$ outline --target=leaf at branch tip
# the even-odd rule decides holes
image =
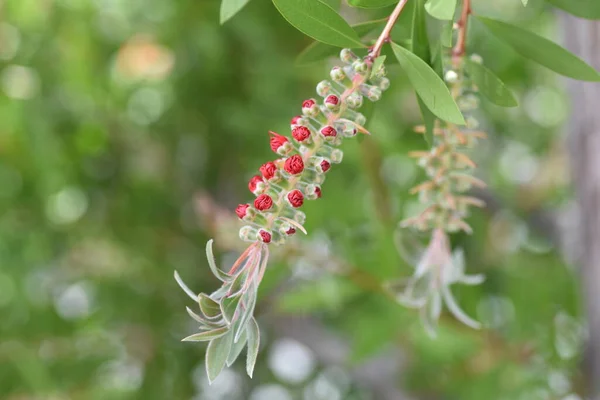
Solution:
[[[332,56],[339,54],[339,48],[317,41],[315,41],[305,48],[298,56],[294,62],[298,65],[303,65],[317,62]],[[352,27],[359,37],[365,36],[377,28],[382,26],[386,23],[387,19],[380,19],[378,20],[370,21],[354,25]],[[362,42],[361,45],[356,44],[349,48],[362,47]]]
[[[493,72],[481,64],[467,59],[466,67],[470,77],[480,90],[478,91],[495,104],[504,107],[514,107],[518,106],[518,103],[511,91],[506,86]]]
[[[225,23],[242,9],[250,0],[221,0],[220,17],[220,23],[221,25]]]
[[[232,348],[229,355],[227,359],[227,366],[230,367],[237,359],[245,346],[247,342],[247,334],[245,329],[238,341],[232,345]]]
[[[371,74],[371,78],[375,77],[384,66],[384,63],[387,57],[388,56],[383,55],[376,58],[373,63]]]
[[[311,37],[324,43],[340,47],[367,47],[361,43],[358,35],[339,14],[330,7],[319,0],[272,0],[275,6],[285,19],[292,25],[302,32]]]
[[[183,281],[179,275],[177,271],[174,271],[174,277],[176,281],[180,287],[192,300],[197,301],[197,296]]]
[[[464,125],[465,121],[458,107],[452,97],[448,89],[442,80],[431,67],[420,58],[411,52],[392,42],[393,50],[402,68],[406,74],[413,87],[425,105],[439,118],[458,125]]]
[[[206,253],[209,266],[214,276],[223,282],[232,277],[226,273],[222,272],[217,266],[215,260],[214,254],[212,249],[213,239],[211,239],[207,242],[206,249]]]
[[[259,327],[255,319],[253,317],[248,324],[247,329],[247,339],[248,345],[246,365],[247,374],[252,378],[254,369],[256,362],[260,345],[260,332]]]
[[[229,331],[228,333],[211,341],[208,346],[205,357],[206,368],[208,379],[210,385],[214,381],[223,369],[225,365],[232,347],[233,339],[233,332]]]
[[[366,8],[380,8],[392,5],[397,4],[398,0],[348,0],[348,4],[353,7]]]
[[[229,329],[226,327],[222,327],[213,330],[202,332],[195,334],[189,336],[181,340],[183,341],[207,341],[215,339],[220,337],[228,333]]]
[[[425,6],[426,11],[433,17],[440,20],[452,20],[456,9],[457,0],[428,0]]]
[[[219,303],[214,300],[204,293],[200,293],[198,296],[198,300],[200,308],[203,314],[209,319],[213,319],[217,318],[221,316],[221,312]]]
[[[600,81],[600,73],[581,59],[555,43],[531,32],[510,24],[492,19],[481,17],[477,17],[493,34],[509,45],[519,54],[524,57],[540,64],[559,74],[579,80],[588,81]]]

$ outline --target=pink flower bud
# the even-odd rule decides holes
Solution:
[[[272,236],[269,232],[263,229],[260,229],[258,232],[258,236],[257,234],[258,239],[267,244],[271,242]]]
[[[310,137],[311,133],[310,129],[306,127],[302,126],[296,126],[292,131],[292,135],[296,141],[301,142],[305,140]]]
[[[302,157],[299,155],[293,155],[285,160],[284,167],[285,171],[293,175],[300,174],[304,169],[304,163]]]
[[[304,197],[301,191],[296,189],[294,189],[287,194],[287,199],[291,206],[295,208],[297,208],[303,205]]]
[[[271,208],[273,204],[273,200],[270,196],[265,194],[261,194],[255,199],[254,204],[255,208],[261,211],[263,211],[267,210]]]
[[[285,232],[288,235],[292,235],[296,233],[296,232],[295,228],[291,227]]]
[[[321,134],[326,137],[333,137],[337,136],[337,132],[335,128],[331,126],[324,126],[320,131]]]
[[[303,114],[309,116],[313,116],[313,117],[318,115],[320,110],[319,109],[318,105],[316,104],[315,100],[311,99],[304,101],[302,105],[302,110]]]
[[[275,163],[270,161],[262,165],[259,170],[264,178],[267,181],[271,179],[275,176],[277,172],[277,168],[275,164]]]
[[[242,219],[246,216],[247,212],[248,209],[250,205],[248,204],[241,204],[239,205],[238,205],[235,211],[237,215],[240,219]]]
[[[316,194],[317,198],[321,198],[322,192],[321,193],[321,188],[318,186],[316,186],[314,190],[315,194]]]
[[[280,154],[282,153],[280,152],[286,152],[285,145],[289,142],[287,138],[272,131],[269,131],[270,139],[270,146],[273,152]]]
[[[329,109],[330,109],[334,110],[339,108],[340,104],[341,101],[339,97],[335,95],[330,95],[326,97],[325,102],[325,106]]]
[[[263,180],[261,176],[258,175],[254,175],[250,180],[248,184],[249,189],[252,193],[256,194],[257,189],[261,189],[260,188],[263,184]]]
[[[323,160],[319,165],[321,172],[325,173],[326,172],[330,169],[331,165],[327,160]]]

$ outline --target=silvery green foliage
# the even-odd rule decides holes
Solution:
[[[196,295],[181,279],[176,271],[175,278],[177,282],[190,298],[198,303],[198,312],[186,307],[189,315],[199,323],[199,332],[183,339],[183,341],[209,341],[206,356],[206,369],[209,381],[214,381],[224,367],[232,365],[247,345],[247,362],[246,367],[248,375],[252,378],[260,341],[260,334],[257,322],[253,317],[253,313],[256,303],[258,286],[264,274],[268,259],[269,251],[266,245],[258,243],[249,247],[234,264],[229,273],[221,271],[216,265],[212,249],[212,239],[206,245],[207,258],[212,272],[223,283],[221,287],[210,295],[202,293]]]
[[[441,230],[434,230],[431,240],[416,262],[414,274],[407,280],[390,284],[389,288],[392,290],[398,302],[407,307],[419,309],[422,322],[428,334],[433,337],[436,335],[436,330],[444,303],[455,319],[473,328],[479,329],[481,324],[468,316],[459,306],[450,289],[451,285],[458,283],[469,285],[476,285],[484,282],[484,276],[480,274],[474,275],[466,275],[463,252],[459,249],[451,252],[446,234]]]

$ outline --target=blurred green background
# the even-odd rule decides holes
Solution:
[[[519,95],[520,108],[502,109],[483,102],[478,120],[489,135],[474,156],[490,188],[480,194],[490,205],[470,218],[475,234],[454,236],[454,245],[466,249],[467,271],[488,275],[482,287],[453,289],[467,312],[482,321],[487,328],[476,332],[444,317],[437,340],[426,337],[415,312],[403,309],[379,291],[377,281],[411,275],[393,241],[398,221],[412,214],[419,202],[407,192],[422,175],[406,152],[425,148],[425,141],[411,129],[421,121],[415,98],[399,68],[389,66],[392,87],[378,104],[370,127],[373,137],[344,144],[344,162],[330,171],[321,200],[305,204],[308,234],[275,254],[262,286],[257,314],[264,340],[253,381],[245,376],[242,358],[209,388],[202,363],[205,345],[179,342],[197,329],[183,309],[189,303],[172,278],[175,268],[195,291],[212,291],[219,285],[209,272],[204,253],[205,241],[214,237],[220,263],[230,263],[241,250],[233,207],[252,198],[245,185],[261,164],[273,157],[268,145],[267,130],[289,134],[289,119],[299,112],[301,101],[314,95],[315,84],[326,77],[335,59],[298,67],[293,60],[311,41],[283,20],[268,0],[255,0],[225,26],[218,26],[218,0],[3,0],[0,5],[0,399],[249,399],[253,400],[420,399],[549,399],[576,400],[582,391],[581,353],[584,336],[577,278],[569,263],[569,241],[562,240],[563,220],[573,202],[562,132],[570,111],[564,81],[545,69],[526,62],[473,23],[468,46]],[[558,41],[561,33],[553,12],[540,1],[531,0],[526,10],[518,0],[474,1],[475,12],[512,21]],[[342,13],[350,23],[384,17],[390,10],[366,11],[343,6]],[[394,32],[401,40],[407,29],[406,20]]]

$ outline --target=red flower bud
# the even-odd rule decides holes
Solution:
[[[305,100],[302,104],[302,108],[311,108],[316,104],[314,100],[312,99],[308,99],[310,100]]]
[[[248,204],[242,204],[238,205],[235,211],[237,215],[240,219],[242,219],[246,216],[247,212],[247,208],[248,209],[250,205]]]
[[[335,95],[330,95],[326,97],[325,102],[326,105],[335,106],[339,105],[340,101],[339,97]]]
[[[275,175],[277,171],[277,167],[274,163],[270,161],[262,165],[259,169],[265,180],[269,180],[273,178]]]
[[[297,208],[303,205],[304,197],[301,191],[296,189],[294,189],[288,193],[287,198],[289,202],[293,207]]]
[[[284,136],[283,136],[271,131],[269,131],[270,139],[270,146],[273,152],[278,153],[279,153],[279,150],[285,151],[284,149],[280,149],[287,143],[288,143],[288,139]]]
[[[301,156],[300,156],[296,154],[290,157],[285,160],[284,167],[285,171],[293,175],[295,175],[301,173],[304,169],[304,163]]]
[[[295,228],[291,227],[285,232],[287,235],[291,235],[295,234],[296,231]]]
[[[255,208],[261,211],[263,211],[267,210],[271,208],[273,204],[273,200],[272,199],[269,195],[265,194],[261,194],[255,199],[254,204]]]
[[[270,243],[272,238],[272,235],[268,231],[261,229],[258,232],[258,237],[262,242],[266,243]]]
[[[320,169],[321,167],[322,172],[326,172],[330,169],[331,165],[327,160],[323,160],[320,164]]]
[[[321,198],[322,192],[321,193],[321,188],[318,186],[316,186],[314,190],[314,191],[317,196],[317,198]]]
[[[310,137],[311,132],[309,131],[311,130],[306,127],[302,126],[296,126],[292,131],[292,135],[296,141],[301,142],[305,140],[309,137]]]
[[[296,116],[292,118],[290,122],[292,126],[293,125],[297,125],[302,118],[302,116]]]
[[[337,132],[336,129],[331,126],[328,125],[328,126],[323,127],[320,131],[323,136],[328,137],[333,137],[337,136]]]
[[[257,175],[256,175],[252,177],[249,182],[248,185],[249,190],[254,194],[257,189],[257,185],[263,183],[263,180],[261,176]]]

